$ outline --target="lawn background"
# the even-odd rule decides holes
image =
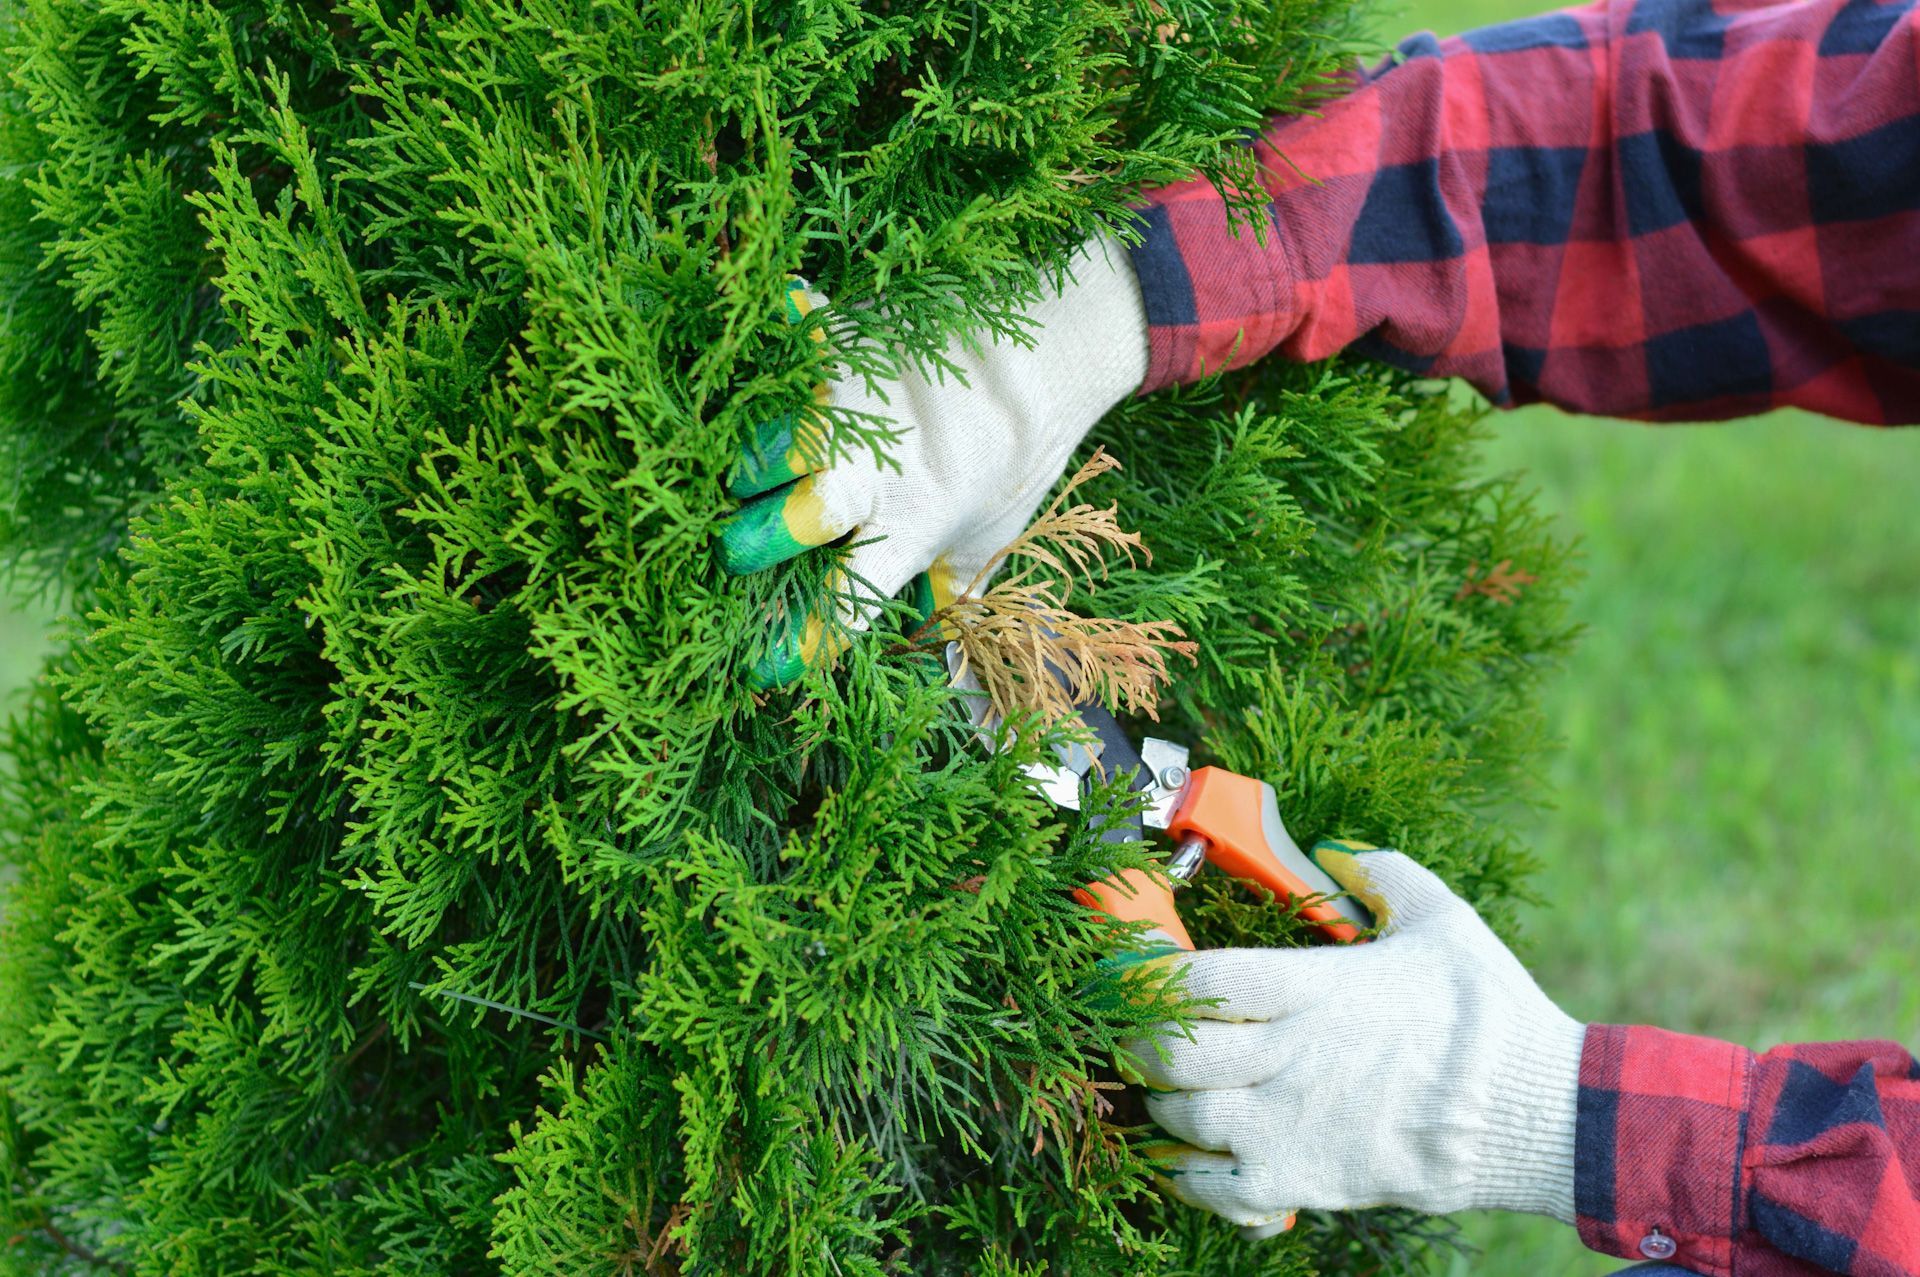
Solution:
[[[8,594],[0,591],[0,696],[4,696],[6,706],[11,707],[17,700],[15,693],[35,675],[40,659],[50,642],[46,632],[51,612],[46,606],[31,606]]]
[[[1587,572],[1576,607],[1589,632],[1548,700],[1565,748],[1541,762],[1557,807],[1514,814],[1542,861],[1526,956],[1546,988],[1580,1019],[1652,1023],[1763,1046],[1826,1037],[1885,1036],[1920,1045],[1920,983],[1911,979],[1920,878],[1920,434],[1853,429],[1791,413],[1723,427],[1652,428],[1572,418],[1541,408],[1501,417],[1487,452],[1490,468],[1528,470],[1567,532],[1582,539]],[[1623,1266],[1583,1252],[1569,1230],[1543,1221],[1487,1215],[1467,1222],[1481,1257],[1456,1263],[1450,1277],[1586,1277]],[[0,695],[23,684],[38,666],[53,606],[0,605]],[[1447,34],[1528,12],[1511,0],[1426,0],[1395,25]]]
[[[1546,763],[1553,810],[1515,814],[1541,860],[1525,956],[1546,990],[1581,1020],[1655,1024],[1766,1047],[1783,1042],[1873,1036],[1920,1046],[1920,982],[1913,979],[1920,883],[1920,431],[1869,431],[1790,412],[1721,426],[1647,427],[1533,408],[1499,417],[1488,465],[1531,472],[1549,508],[1584,546],[1587,577],[1576,593],[1576,615],[1589,629],[1546,705],[1565,746]],[[1454,1264],[1452,1277],[1581,1277],[1618,1272],[1624,1264],[1584,1252],[1570,1230],[1545,1220],[1486,1214],[1467,1223],[1481,1256]],[[1540,11],[1520,0],[1420,0],[1394,26],[1446,35]]]

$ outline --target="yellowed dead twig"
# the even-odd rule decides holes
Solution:
[[[1090,583],[1107,574],[1109,553],[1152,558],[1139,535],[1120,527],[1116,504],[1103,509],[1087,503],[1068,504],[1084,483],[1121,466],[1117,460],[1098,450],[1024,533],[994,556],[954,602],[936,613],[929,626],[956,639],[964,659],[1001,717],[1035,714],[1048,723],[1072,714],[1074,705],[1096,699],[1116,708],[1156,717],[1159,694],[1168,679],[1169,656],[1195,657],[1195,647],[1171,621],[1131,622],[1078,615],[1067,607],[1077,577]],[[1024,564],[981,594],[981,587],[999,563],[1019,560]]]

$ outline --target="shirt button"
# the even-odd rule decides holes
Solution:
[[[1673,1239],[1661,1233],[1656,1227],[1650,1234],[1642,1238],[1638,1247],[1641,1254],[1651,1260],[1666,1260],[1671,1258],[1677,1253],[1678,1245]]]

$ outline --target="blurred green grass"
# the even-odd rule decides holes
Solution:
[[[1782,1042],[1872,1036],[1920,1044],[1920,983],[1913,982],[1915,885],[1920,868],[1920,431],[1868,431],[1789,412],[1725,426],[1655,427],[1573,418],[1540,407],[1501,416],[1487,465],[1530,472],[1564,531],[1582,539],[1587,576],[1575,599],[1586,636],[1547,694],[1547,709],[1565,746],[1546,766],[1555,808],[1515,815],[1541,860],[1526,957],[1545,989],[1582,1020],[1655,1024],[1765,1047]],[[1455,1263],[1451,1277],[1583,1277],[1620,1271],[1623,1262],[1586,1253],[1570,1230],[1545,1220],[1488,1214],[1466,1221],[1480,1257]],[[1540,10],[1519,0],[1424,0],[1404,12],[1397,28],[1450,34]]]
[[[51,610],[48,606],[24,603],[0,592],[0,714],[17,702],[17,694],[37,672],[41,660],[50,645]]]
[[[1920,1044],[1920,986],[1912,981],[1916,869],[1920,871],[1920,522],[1912,515],[1920,481],[1920,432],[1870,431],[1790,413],[1725,426],[1655,427],[1576,419],[1538,408],[1500,418],[1488,465],[1529,471],[1566,531],[1582,538],[1587,573],[1574,609],[1588,632],[1547,696],[1547,711],[1566,745],[1547,765],[1553,809],[1516,814],[1543,866],[1533,884],[1543,903],[1526,913],[1527,959],[1546,990],[1581,1020],[1654,1024],[1765,1047],[1785,1041],[1882,1036]],[[1454,1265],[1454,1275],[1611,1274],[1622,1264],[1586,1254],[1571,1231],[1544,1220],[1488,1215],[1468,1222],[1481,1257]]]
[[[1580,1019],[1651,1023],[1756,1045],[1830,1037],[1885,1036],[1920,1044],[1920,984],[1911,980],[1916,870],[1920,872],[1920,518],[1920,432],[1871,432],[1790,413],[1722,427],[1649,427],[1576,419],[1534,408],[1499,418],[1487,465],[1529,471],[1565,531],[1582,539],[1587,573],[1575,606],[1589,632],[1546,700],[1566,747],[1544,764],[1557,807],[1515,814],[1541,860],[1527,958],[1548,991]],[[1579,1277],[1617,1271],[1622,1262],[1586,1254],[1569,1230],[1543,1220],[1489,1215],[1467,1221],[1481,1256],[1455,1264],[1452,1277]],[[0,610],[0,690],[20,687],[44,652],[48,609]],[[1399,23],[1449,33],[1531,11],[1512,0],[1426,0]]]
[[[52,608],[46,604],[30,605],[10,597],[0,585],[0,721],[4,721],[17,707],[24,689],[37,674],[44,656],[51,646]],[[5,888],[10,884],[14,870],[0,863],[0,911],[5,908]],[[7,775],[12,763],[0,756],[0,776]]]

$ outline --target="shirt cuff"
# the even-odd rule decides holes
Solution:
[[[1238,224],[1231,223],[1225,200],[1210,180],[1198,177],[1151,193],[1147,202],[1134,210],[1142,240],[1130,250],[1148,322],[1149,363],[1141,394],[1248,364],[1273,350],[1295,328],[1294,271],[1272,205],[1238,215]]]
[[[1645,1027],[1591,1025],[1582,1052],[1575,1147],[1575,1207],[1577,1228],[1586,1246],[1622,1258],[1669,1261],[1706,1277],[1731,1275],[1734,1240],[1743,1230],[1743,1159],[1755,1064],[1753,1053],[1730,1043]]]

